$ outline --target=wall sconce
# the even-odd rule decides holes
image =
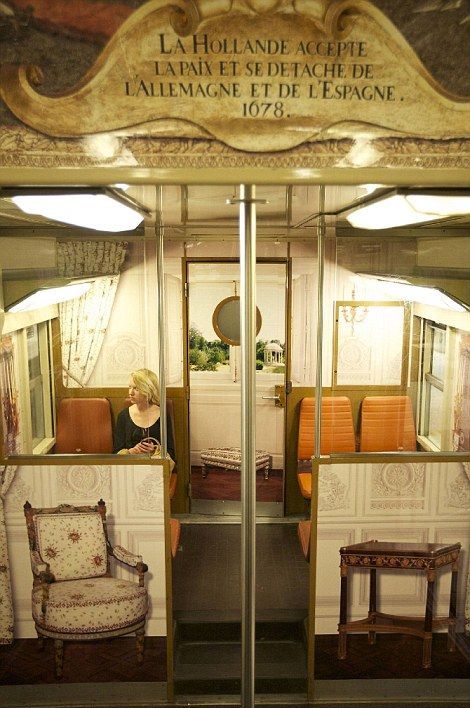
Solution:
[[[418,189],[395,189],[375,192],[363,199],[354,206],[343,211],[349,223],[355,228],[370,229],[384,229],[439,220],[448,217],[470,214],[470,192],[466,190]]]
[[[143,220],[145,215],[150,215],[151,212],[119,188],[104,187],[96,188],[54,188],[0,188],[0,197],[9,199],[25,213],[39,215],[59,222],[101,231],[118,232],[134,230]]]

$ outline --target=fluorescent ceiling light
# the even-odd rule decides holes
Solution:
[[[101,231],[118,232],[134,230],[142,221],[147,210],[121,191],[109,188],[99,189],[72,188],[68,189],[55,189],[0,190],[0,196],[7,196],[24,212],[43,216],[52,220],[77,226]]]
[[[443,290],[437,287],[414,285],[404,280],[383,277],[364,274],[360,274],[361,276],[375,281],[374,285],[379,292],[394,299],[408,301],[450,310],[457,312],[466,312],[470,309],[466,305]]]
[[[364,198],[358,205],[346,211],[346,218],[353,227],[365,229],[383,229],[433,221],[446,217],[470,214],[470,196],[468,192],[447,190],[407,190],[397,189],[374,196]]]
[[[53,304],[61,303],[79,297],[87,292],[91,286],[91,282],[81,282],[77,283],[71,283],[66,285],[40,288],[27,295],[6,308],[7,312],[16,313],[29,311],[44,307]]]
[[[436,215],[443,217],[448,216],[454,216],[470,214],[470,196],[456,196],[442,195],[410,194],[405,197],[408,202],[415,210],[424,214],[426,213]]]

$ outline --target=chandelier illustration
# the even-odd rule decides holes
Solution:
[[[354,329],[355,325],[364,321],[367,316],[368,312],[368,307],[359,305],[348,305],[340,307],[341,313],[343,317],[345,322],[351,325],[351,336],[354,337]]]

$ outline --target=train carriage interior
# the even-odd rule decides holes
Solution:
[[[0,188],[0,259],[3,306],[0,363],[4,463],[17,469],[5,502],[16,638],[0,674],[4,683],[39,683],[116,680],[173,682],[176,696],[240,693],[242,368],[240,309],[244,275],[240,272],[239,187],[231,185],[112,185],[104,189]],[[399,679],[460,679],[469,677],[470,645],[469,545],[470,539],[470,198],[464,190],[380,185],[260,185],[256,187],[256,411],[256,693],[306,694],[309,680]],[[31,660],[28,648],[36,635],[30,607],[31,573],[22,505],[28,500],[36,507],[95,503],[106,500],[111,539],[143,555],[157,537],[167,574],[150,567],[151,613],[146,636],[148,659],[136,665],[122,636],[83,650],[80,642],[66,647],[62,679],[54,677],[52,652]],[[129,376],[144,367],[160,373],[163,360],[167,431],[174,439],[174,463],[164,490],[114,464],[113,432],[119,412],[129,403]],[[93,228],[66,222],[71,208],[55,217],[41,215],[37,205],[27,212],[19,197],[69,197],[73,191],[99,198],[107,195],[135,211],[137,224],[124,230],[122,214],[112,232],[107,215]],[[431,544],[460,551],[459,562],[442,557],[433,600],[435,614],[452,620],[432,628],[432,662],[423,657],[424,633],[398,632],[394,617],[425,615],[426,574],[401,562],[411,543],[423,551]],[[349,561],[339,549],[374,541],[393,544],[397,566],[377,572],[366,567],[349,568],[349,597],[342,594]],[[338,657],[338,626],[376,612],[371,592],[392,628],[381,633],[347,625],[348,645]],[[104,214],[104,207],[81,206],[82,215]],[[110,659],[121,671],[99,673]],[[173,543],[164,550],[165,532]],[[112,660],[114,647],[125,647]]]

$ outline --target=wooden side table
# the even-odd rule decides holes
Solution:
[[[455,633],[458,573],[458,563],[461,544],[413,543],[385,542],[373,540],[340,548],[340,566],[341,584],[338,659],[345,659],[347,651],[347,634],[353,632],[368,632],[369,644],[375,643],[377,632],[401,633],[417,636],[423,639],[423,668],[431,668],[432,632],[438,626],[448,626],[448,651],[455,651]],[[376,569],[412,570],[425,571],[427,580],[426,608],[424,617],[410,617],[377,612]],[[369,609],[367,618],[347,622],[348,592],[348,568],[369,568],[370,582]],[[448,617],[433,618],[434,591],[437,570],[452,565],[451,591]]]

